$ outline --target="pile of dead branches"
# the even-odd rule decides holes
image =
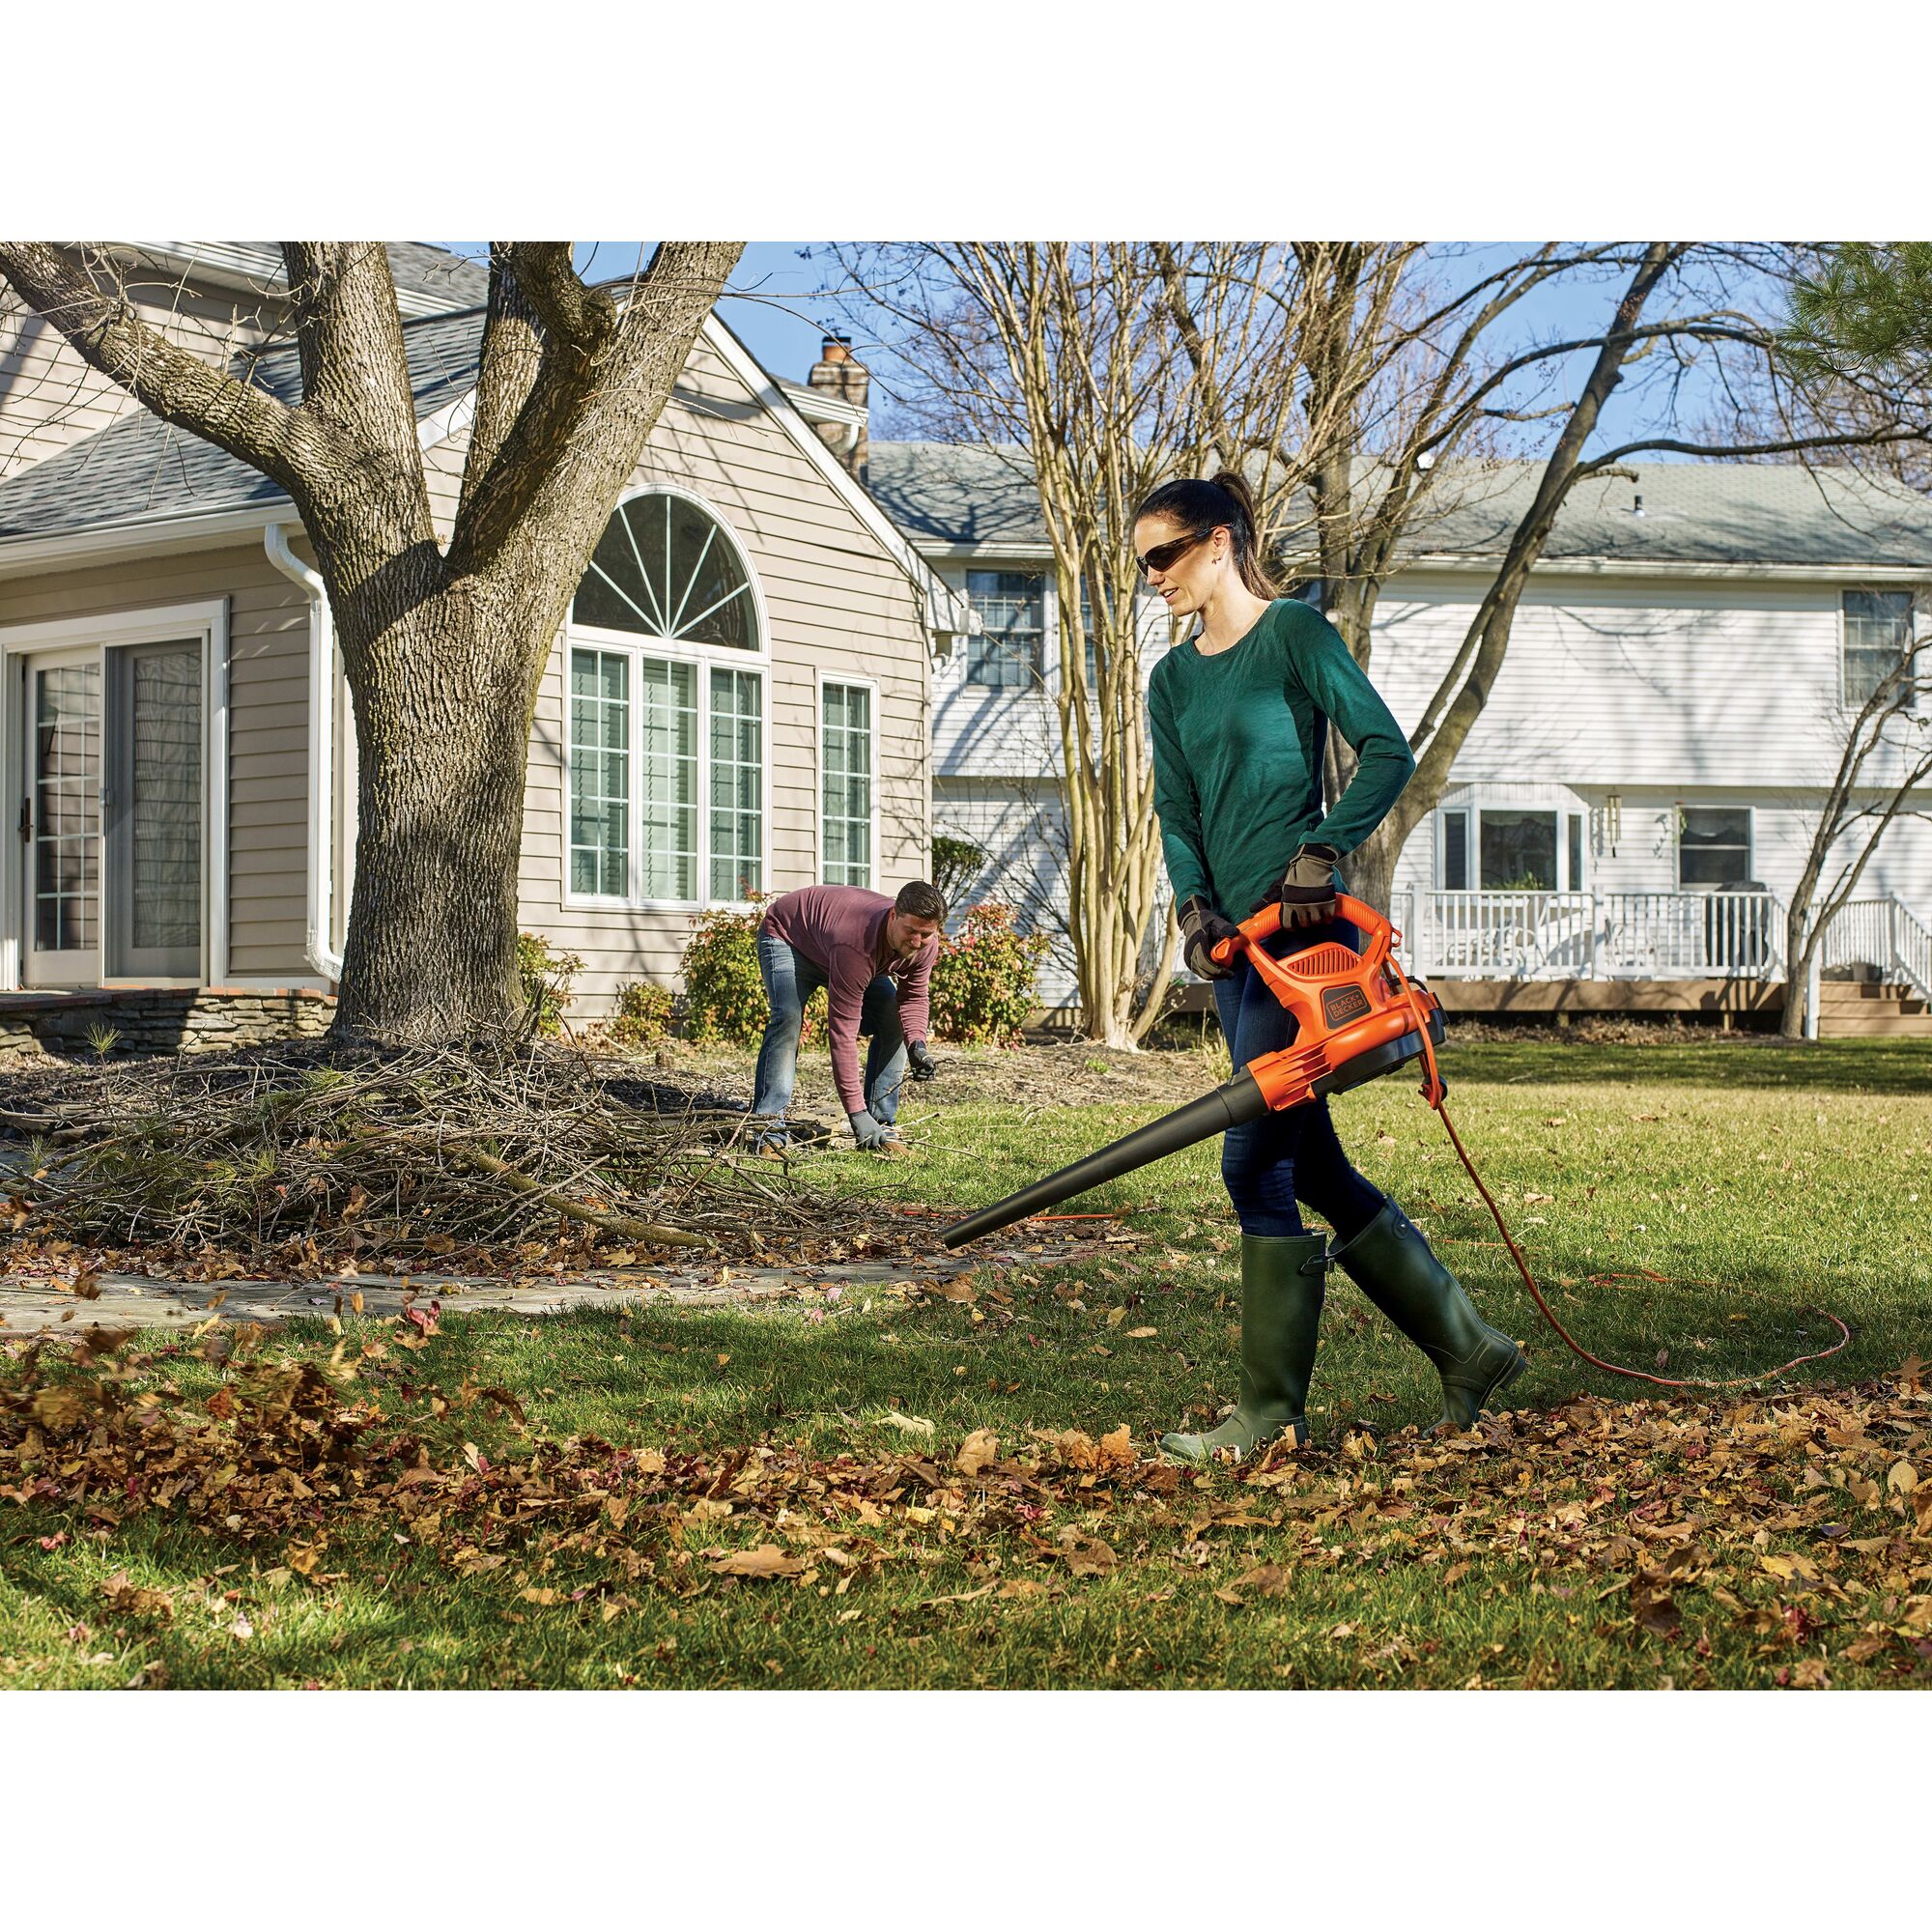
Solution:
[[[327,1259],[347,1253],[442,1264],[539,1243],[591,1252],[693,1250],[759,1256],[861,1229],[863,1211],[748,1153],[744,1113],[710,1097],[639,1079],[635,1064],[600,1062],[570,1045],[536,1039],[478,1051],[433,1048],[348,1053],[313,1041],[84,1069],[37,1095],[15,1096],[0,1114],[0,1130],[14,1136],[0,1187],[16,1236],[126,1248]]]

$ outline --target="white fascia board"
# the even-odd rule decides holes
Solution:
[[[1010,541],[987,541],[983,542],[923,543],[918,546],[923,555],[932,561],[972,562],[983,561],[1051,563],[1055,554],[1049,543],[1041,542]]]
[[[774,378],[774,384],[809,423],[827,422],[848,425],[863,425],[868,422],[868,407],[853,403],[829,391]]]
[[[442,408],[417,421],[418,445],[425,452],[467,431],[473,422],[476,406],[476,390],[472,387]]]
[[[1532,566],[1532,579],[1548,576],[1581,576],[1782,582],[1820,581],[1857,582],[1922,582],[1932,578],[1932,558],[1925,566],[1826,563],[1715,562],[1605,557],[1540,559]],[[1391,576],[1426,571],[1494,574],[1501,561],[1501,556],[1439,554],[1402,557]],[[1290,565],[1310,560],[1289,558]]]
[[[970,606],[931,571],[925,560],[819,439],[779,386],[715,314],[706,316],[701,334],[710,347],[767,408],[782,429],[925,595],[928,629],[957,634],[970,630]]]
[[[52,569],[108,562],[156,551],[187,551],[222,547],[236,538],[258,537],[267,525],[300,521],[292,500],[278,496],[240,510],[112,526],[53,536],[0,540],[0,579]]]

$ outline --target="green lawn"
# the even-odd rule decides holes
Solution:
[[[1491,1317],[1531,1345],[1520,1414],[1446,1445],[1422,1443],[1434,1375],[1346,1281],[1334,1277],[1313,1398],[1314,1448],[1255,1472],[1173,1472],[1094,1444],[1124,1424],[1142,1460],[1160,1431],[1233,1398],[1234,1233],[1209,1145],[1068,1206],[1120,1209],[1136,1239],[1077,1265],[985,1268],[954,1301],[917,1286],[741,1313],[601,1312],[538,1321],[454,1316],[420,1349],[371,1321],[338,1337],[312,1323],[244,1344],[232,1363],[127,1350],[115,1399],[151,1407],[145,1427],[46,1407],[29,1439],[26,1378],[70,1385],[18,1352],[1,1363],[1,1480],[20,1504],[0,1508],[0,1684],[724,1686],[1880,1685],[1932,1683],[1932,1413],[1902,1363],[1932,1351],[1932,1052],[1917,1041],[1663,1047],[1468,1044],[1445,1060],[1456,1122],[1563,1319],[1599,1353],[1687,1377],[1744,1376],[1829,1343],[1818,1303],[1852,1324],[1852,1347],[1784,1383],[1717,1397],[1645,1389],[1589,1370],[1543,1327],[1438,1124],[1402,1076],[1347,1094],[1335,1114],[1356,1162],[1411,1211]],[[1160,1110],[959,1104],[909,1116],[918,1161],[819,1156],[815,1177],[894,1203],[980,1204],[1118,1135]],[[265,1367],[328,1362],[355,1371],[295,1417],[262,1408]],[[166,1438],[196,1479],[159,1507],[129,1456]],[[359,1480],[313,1459],[337,1408],[362,1428]],[[999,1438],[981,1468],[954,1467],[974,1431]],[[274,1473],[286,1450],[306,1494]]]

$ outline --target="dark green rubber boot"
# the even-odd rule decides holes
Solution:
[[[1323,1297],[1326,1244],[1322,1236],[1263,1236],[1243,1235],[1241,1242],[1242,1301],[1238,1403],[1235,1413],[1205,1435],[1164,1435],[1160,1448],[1169,1455],[1196,1465],[1218,1460],[1242,1461],[1291,1431],[1297,1447],[1308,1439],[1305,1407]]]
[[[1425,1238],[1396,1204],[1387,1199],[1374,1221],[1351,1241],[1333,1250],[1331,1258],[1406,1336],[1420,1347],[1435,1366],[1442,1381],[1444,1413],[1428,1433],[1442,1429],[1464,1430],[1527,1366],[1519,1344],[1483,1321],[1461,1285],[1430,1248]]]

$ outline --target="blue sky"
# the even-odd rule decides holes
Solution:
[[[823,242],[761,242],[749,243],[720,306],[720,314],[772,374],[802,382],[817,355],[826,326],[845,327],[834,293],[839,276]],[[1620,274],[1594,284],[1561,280],[1525,300],[1516,312],[1515,339],[1523,344],[1584,337],[1602,328],[1627,277]],[[1624,440],[1657,427],[1655,390],[1645,370],[1633,369],[1611,401],[1594,447]],[[639,242],[579,242],[576,259],[581,272],[600,281],[631,272],[653,244]],[[1682,414],[1693,419],[1713,396],[1709,384],[1693,378],[1679,402]],[[1492,253],[1498,264],[1518,252],[1519,243],[1478,244],[1477,259]],[[1580,379],[1588,358],[1576,357],[1567,371],[1566,399]],[[891,421],[890,398],[875,393],[875,413]],[[867,355],[864,327],[852,329],[862,357]],[[480,243],[442,243],[469,253],[481,251]],[[873,367],[889,377],[884,358],[872,355]],[[1671,460],[1654,453],[1646,461]]]

